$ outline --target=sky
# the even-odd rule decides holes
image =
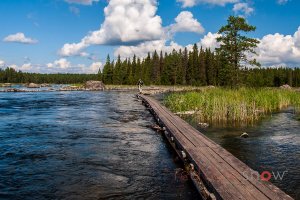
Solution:
[[[256,50],[258,54],[255,58],[265,67],[300,67],[300,0],[294,0],[0,0],[0,64],[1,68],[10,67],[27,72],[50,73],[96,73],[104,64],[108,53],[113,60],[119,55],[123,58],[131,57],[135,54],[140,57],[144,57],[148,52],[161,51],[170,52],[174,49],[178,50],[186,47],[190,49],[195,42],[200,46],[213,49],[219,46],[216,40],[220,27],[226,24],[227,16],[234,15],[244,17],[248,23],[257,27],[256,31],[247,35],[259,39],[260,43]]]

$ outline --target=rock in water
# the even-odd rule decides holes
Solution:
[[[209,124],[208,123],[204,123],[200,122],[199,125],[200,126],[203,128],[205,128],[209,127]]]
[[[22,90],[14,88],[10,88],[10,89],[5,90],[5,92],[25,92],[25,90]]]
[[[29,83],[31,84],[28,84],[27,88],[40,88],[41,86],[41,85],[33,83]]]
[[[289,90],[293,88],[289,85],[287,84],[286,84],[279,87],[282,89],[288,89]]]
[[[239,136],[242,138],[248,138],[250,136],[245,132],[241,135]]]
[[[102,91],[105,89],[105,86],[102,81],[87,81],[85,84],[85,89],[87,90]]]
[[[44,83],[40,85],[42,86],[40,87],[52,87],[50,84]]]

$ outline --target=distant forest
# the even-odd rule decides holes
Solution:
[[[43,84],[41,83],[62,84],[68,84],[83,83],[89,80],[101,80],[101,76],[98,74],[46,74],[32,73],[28,73],[20,71],[16,71],[15,69],[11,68],[1,69],[0,67],[0,83],[36,83]]]
[[[129,59],[121,60],[120,56],[115,60],[111,61],[109,55],[103,69],[97,74],[47,74],[27,73],[15,70],[11,68],[0,69],[0,82],[4,83],[8,82],[13,83],[51,83],[62,84],[83,83],[88,80],[102,80],[105,84],[128,85],[135,85],[140,78],[147,85],[184,85],[205,86],[209,85],[222,86],[228,86],[232,85],[232,77],[234,77],[236,72],[232,71],[224,57],[213,52],[209,49],[198,48],[195,43],[192,51],[188,51],[187,49],[176,51],[169,53],[158,52],[149,53],[147,57],[143,59],[135,57]],[[240,68],[238,83],[240,86],[263,87],[277,87],[284,84],[288,84],[294,87],[300,87],[300,68],[257,68]]]
[[[184,85],[205,86],[209,85],[220,86],[232,86],[235,77],[237,72],[230,67],[226,58],[213,52],[209,49],[198,49],[197,45],[195,44],[192,51],[188,51],[187,49],[177,51],[173,50],[171,54],[160,52],[159,55],[156,51],[150,55],[150,52],[147,57],[141,60],[135,56],[131,59],[126,59],[122,61],[119,56],[116,61],[111,62],[109,56],[108,56],[101,75],[102,79],[105,84],[125,84],[129,85],[136,84],[140,78],[147,85]],[[300,87],[300,68],[270,68],[257,67],[253,68],[240,68],[238,82],[239,86],[262,87],[277,87],[286,84],[296,87]]]

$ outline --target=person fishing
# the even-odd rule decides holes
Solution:
[[[143,82],[141,79],[139,79],[138,84],[139,93],[142,93],[142,87],[144,83]]]

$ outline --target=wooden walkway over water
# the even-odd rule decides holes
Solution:
[[[166,137],[184,163],[185,167],[199,192],[203,199],[217,199],[234,200],[238,199],[257,200],[266,200],[270,199],[275,200],[293,199],[270,182],[258,180],[257,173],[219,145],[214,142],[201,133],[179,117],[175,115],[153,98],[143,95],[138,95],[138,98],[140,98],[154,116],[156,120],[163,130]]]

